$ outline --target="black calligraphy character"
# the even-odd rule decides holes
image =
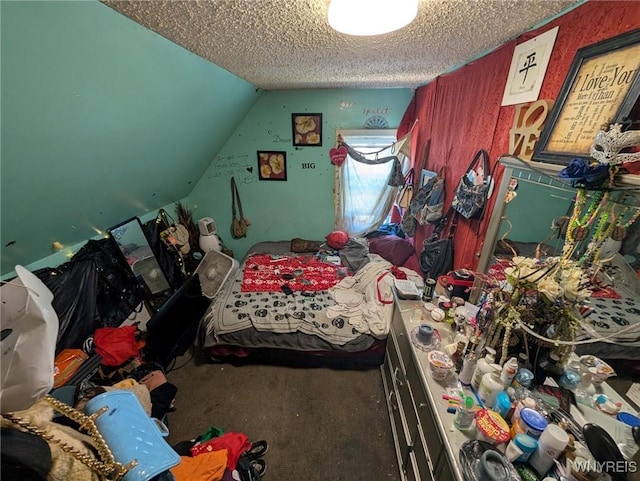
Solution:
[[[526,56],[526,61],[524,62],[524,66],[519,71],[520,74],[524,71],[523,85],[525,83],[527,74],[529,69],[535,67],[536,65],[535,52],[532,53]]]

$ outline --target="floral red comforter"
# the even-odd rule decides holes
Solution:
[[[241,292],[270,292],[281,291],[283,285],[287,285],[292,291],[314,291],[327,290],[339,282],[343,276],[339,270],[344,269],[335,264],[319,260],[315,257],[303,256],[279,256],[259,254],[249,257],[246,261],[241,288]]]

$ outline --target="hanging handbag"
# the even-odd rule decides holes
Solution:
[[[448,272],[453,268],[453,241],[451,237],[447,237],[443,239],[428,239],[424,241],[422,250],[419,257],[420,268],[426,279],[429,278],[435,279],[439,276]]]
[[[436,224],[442,219],[443,214],[445,187],[445,178],[444,167],[442,167],[436,176],[429,180],[430,188],[428,195],[421,209],[416,215],[416,219],[420,225],[431,224]]]
[[[419,265],[425,279],[431,278],[435,279],[439,276],[447,273],[453,269],[454,252],[453,245],[453,239],[457,222],[457,212],[450,208],[446,216],[442,217],[440,221],[434,230],[430,238],[423,240],[423,248],[419,256]],[[449,233],[446,237],[440,238],[442,232],[446,226],[451,215],[453,215],[452,224],[450,228]]]
[[[238,239],[246,237],[248,228],[250,221],[244,217],[243,211],[238,189],[234,177],[231,177],[232,205],[232,213],[231,234],[234,239]],[[238,211],[236,213],[236,202]]]
[[[399,192],[397,199],[396,204],[403,209],[409,207],[413,196],[414,169],[412,167],[407,173],[404,178],[404,183]]]
[[[452,206],[454,210],[467,219],[481,219],[488,196],[491,180],[488,154],[486,150],[480,149],[475,155],[465,173],[462,177],[456,189],[454,198],[452,202]],[[478,167],[482,167],[482,174],[481,182],[476,181]]]
[[[164,209],[160,209],[155,219],[149,221],[143,224],[143,230],[149,244],[162,270],[165,274],[170,285],[175,288],[179,287],[186,280],[186,274],[184,260],[182,253],[178,245],[169,241],[168,236],[172,229],[181,224],[174,224],[174,221]]]

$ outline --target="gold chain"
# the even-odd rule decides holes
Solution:
[[[3,417],[27,431],[44,439],[49,442],[53,442],[59,445],[64,452],[72,456],[100,475],[102,479],[113,481],[120,481],[127,472],[138,464],[136,460],[132,460],[125,466],[116,461],[109,447],[95,424],[95,419],[107,410],[106,406],[89,416],[48,395],[44,399],[58,411],[79,424],[81,429],[85,430],[89,436],[95,443],[100,459],[96,459],[92,456],[82,452],[51,434],[44,429],[39,428],[11,412],[2,414]]]

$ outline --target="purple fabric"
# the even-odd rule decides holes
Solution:
[[[369,239],[369,252],[379,255],[386,260],[396,266],[403,266],[408,259],[415,253],[413,245],[406,240],[394,235],[389,235],[385,236],[380,236]]]

